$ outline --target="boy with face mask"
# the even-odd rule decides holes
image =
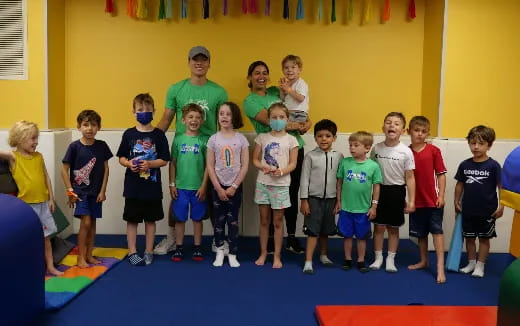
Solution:
[[[125,204],[123,218],[127,223],[127,239],[129,252],[128,259],[133,266],[142,266],[151,264],[153,259],[153,247],[156,228],[155,222],[163,218],[161,175],[160,168],[166,165],[170,159],[170,154],[167,140],[163,131],[152,126],[153,115],[155,111],[153,98],[148,94],[139,94],[134,98],[132,111],[135,115],[137,122],[135,127],[127,129],[124,133],[117,154],[120,164],[126,168],[124,186]],[[136,243],[137,225],[145,221],[146,247],[143,258],[137,254]]]

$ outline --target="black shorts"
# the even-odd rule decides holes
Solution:
[[[422,238],[427,237],[429,233],[433,234],[443,234],[443,230],[442,226],[443,220],[443,208],[429,207],[425,207],[421,208],[417,208],[415,212],[409,214],[409,235],[413,237]]]
[[[381,185],[380,190],[380,195],[376,213],[376,217],[372,222],[377,225],[383,225],[391,227],[399,227],[403,225],[405,221],[404,215],[406,191],[405,185]]]
[[[310,215],[305,216],[303,229],[303,233],[309,236],[318,237],[316,236],[324,235],[331,236],[336,234],[336,230],[334,210],[336,202],[336,198],[325,199],[310,197],[308,200],[310,208]]]
[[[124,209],[123,218],[125,221],[134,223],[149,222],[154,222],[163,219],[164,213],[162,203],[162,199],[154,200],[144,200],[129,198],[125,198],[125,205]]]
[[[491,238],[496,237],[495,226],[495,218],[491,216],[482,216],[468,215],[462,214],[462,220],[463,236],[471,238],[477,237],[482,238]]]

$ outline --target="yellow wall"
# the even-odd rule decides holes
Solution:
[[[65,108],[64,104],[65,98],[65,32],[65,0],[47,0],[48,4],[48,94],[49,128],[61,128],[65,127]]]
[[[0,128],[10,128],[16,121],[24,119],[34,121],[43,129],[48,128],[45,124],[44,101],[44,61],[43,2],[34,0],[29,0],[27,3],[27,44],[28,66],[28,80],[0,80],[0,88],[2,111],[2,119],[0,119]]]
[[[151,21],[137,21],[125,16],[126,0],[115,1],[119,12],[113,17],[103,13],[104,1],[68,0],[65,13],[66,66],[65,125],[74,128],[76,113],[85,108],[94,108],[102,114],[104,128],[125,128],[135,123],[130,113],[132,99],[138,92],[150,92],[156,101],[156,107],[162,115],[166,90],[169,85],[188,76],[187,53],[192,45],[205,44],[212,52],[212,64],[208,77],[226,88],[231,99],[241,104],[248,92],[246,77],[247,67],[253,61],[261,59],[270,65],[273,85],[281,75],[280,61],[288,53],[300,54],[304,62],[303,78],[310,84],[311,117],[314,121],[326,117],[335,120],[343,132],[365,129],[380,133],[383,116],[391,110],[403,111],[407,116],[421,113],[421,107],[424,18],[424,0],[416,1],[417,17],[413,22],[406,21],[408,0],[392,0],[392,19],[384,25],[379,22],[382,1],[372,1],[372,19],[369,24],[360,26],[361,6],[365,1],[355,0],[354,20],[348,24],[344,19],[348,1],[337,1],[337,23],[329,24],[330,1],[325,1],[325,21],[316,22],[317,1],[305,1],[306,16],[304,21],[283,21],[281,17],[283,1],[272,1],[271,17],[263,16],[264,2],[259,0],[260,14],[243,16],[241,12],[240,1],[229,1],[231,15],[225,18],[221,13],[222,1],[211,1],[212,17],[206,21],[201,18],[201,2],[189,1],[189,20],[179,20],[179,1],[174,1],[174,20],[167,22],[156,21],[158,0],[151,1]],[[296,10],[296,0],[291,0],[292,18]],[[252,130],[249,124],[244,129]]]
[[[472,126],[479,124],[486,124],[494,127],[498,138],[520,138],[520,112],[519,108],[520,94],[518,87],[520,83],[520,43],[518,39],[520,32],[519,18],[520,14],[520,0],[450,0],[448,4],[444,100],[442,130],[442,137],[464,137]]]
[[[438,123],[439,117],[439,103],[440,85],[442,58],[442,46],[444,11],[444,1],[434,0],[425,0],[424,45],[423,58],[422,95],[422,101],[421,114],[427,117],[430,121],[430,136],[437,136]]]

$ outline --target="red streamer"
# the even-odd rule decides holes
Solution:
[[[247,14],[247,0],[242,0],[242,12],[243,14]]]
[[[113,0],[106,0],[105,12],[108,13],[113,13],[114,11]]]
[[[249,12],[253,14],[256,14],[258,10],[257,1],[258,0],[249,0]]]
[[[383,14],[382,16],[382,20],[385,22],[389,20],[390,18],[390,0],[385,0]]]
[[[136,1],[138,0],[127,0],[127,15],[130,17],[135,18],[136,16]]]
[[[410,0],[409,5],[408,12],[409,10],[409,18],[412,19],[416,18],[416,13],[415,2],[414,0]]]

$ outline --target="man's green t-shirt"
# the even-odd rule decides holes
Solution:
[[[272,86],[267,89],[267,93],[264,97],[255,93],[250,93],[246,98],[243,103],[244,110],[247,116],[250,120],[257,134],[269,132],[271,131],[271,128],[259,122],[255,118],[256,116],[261,110],[266,109],[266,110],[274,103],[282,102],[279,96],[279,90],[276,86]],[[301,136],[298,131],[290,131],[288,133],[296,137],[299,147],[302,148],[305,144]]]
[[[219,85],[209,80],[204,85],[198,86],[192,84],[189,78],[178,82],[170,86],[167,93],[165,107],[172,110],[175,110],[176,116],[175,135],[184,134],[186,130],[185,126],[182,122],[182,108],[189,103],[194,103],[201,106],[205,113],[204,121],[200,128],[200,132],[205,135],[210,136],[217,132],[217,109],[228,99],[226,91]]]
[[[207,144],[209,137],[205,135],[200,134],[197,136],[189,136],[185,134],[177,134],[174,139],[171,150],[172,158],[176,159],[176,173],[175,184],[178,189],[191,190],[197,190],[201,187],[205,169]]]
[[[356,162],[353,157],[347,157],[342,160],[338,169],[337,176],[338,179],[342,179],[341,206],[342,210],[353,213],[364,213],[368,212],[371,206],[372,191],[373,185],[382,183],[382,174],[379,166],[375,161],[368,159],[363,162]]]

